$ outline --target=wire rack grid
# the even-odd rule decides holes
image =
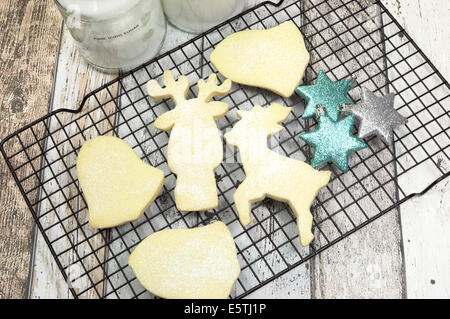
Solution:
[[[430,181],[424,181],[423,192],[449,175],[449,85],[428,59],[383,5],[377,1],[336,0],[330,1],[286,1],[275,4],[267,2],[248,10],[201,35],[104,85],[86,96],[77,110],[59,109],[28,125],[2,141],[1,151],[49,249],[75,297],[130,298],[147,298],[152,297],[137,281],[127,262],[128,256],[137,244],[151,233],[168,228],[191,228],[220,219],[227,224],[234,237],[242,270],[231,297],[244,297],[299,265],[393,209],[416,194],[416,190],[398,186],[402,177],[419,169],[429,170]],[[333,79],[340,80],[356,74],[359,86],[364,85],[379,94],[397,92],[396,107],[408,120],[408,124],[395,131],[394,146],[389,147],[376,138],[367,139],[368,148],[351,155],[349,173],[343,174],[330,166],[324,167],[333,171],[329,185],[321,191],[312,208],[315,240],[308,248],[300,247],[295,220],[287,205],[267,199],[253,206],[252,213],[254,220],[249,227],[243,228],[239,222],[233,200],[233,192],[245,176],[236,152],[224,145],[225,160],[216,171],[219,196],[219,208],[206,212],[186,214],[176,211],[173,193],[176,178],[168,169],[165,155],[168,142],[168,133],[156,130],[152,124],[157,117],[173,107],[171,100],[154,101],[145,94],[145,85],[150,78],[162,81],[163,70],[170,69],[177,75],[186,74],[192,86],[189,93],[192,97],[198,91],[194,83],[215,70],[209,61],[209,56],[214,47],[229,34],[246,29],[262,29],[274,26],[286,20],[293,20],[303,33],[312,58],[303,82],[312,83],[321,68]],[[124,139],[144,161],[165,171],[166,179],[162,192],[140,220],[107,230],[96,230],[89,227],[87,207],[77,179],[76,158],[83,142],[98,135],[113,135]],[[230,112],[217,123],[223,133],[237,121],[236,109],[249,109],[255,104],[268,105],[275,102],[294,107],[284,125],[284,129],[276,138],[277,151],[293,158],[309,161],[312,151],[297,137],[300,133],[314,129],[317,123],[313,120],[305,121],[301,119],[304,103],[297,95],[286,100],[264,90],[233,84],[232,92],[219,100],[229,103]],[[356,102],[359,98],[359,90],[355,88],[349,93]]]

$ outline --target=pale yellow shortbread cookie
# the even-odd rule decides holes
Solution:
[[[289,97],[293,94],[296,87],[300,84],[309,61],[310,55],[306,49],[302,34],[293,22],[289,21],[270,29],[264,30],[248,30],[235,33],[224,39],[211,54],[210,59],[213,64],[222,75],[237,83],[268,89],[284,97]]]
[[[210,299],[227,298],[240,272],[240,268],[237,257],[235,244],[230,232],[224,223],[216,222],[207,226],[191,229],[173,229],[160,231],[152,234],[142,241],[129,257],[129,264],[141,284],[154,295],[169,299]]]
[[[231,90],[231,81],[227,80],[221,85],[217,87],[217,78],[215,74],[211,74],[207,82],[200,80],[198,84],[199,89],[198,98],[187,100],[186,97],[189,86],[188,79],[184,76],[180,76],[176,82],[171,71],[164,71],[164,78],[165,88],[161,88],[155,80],[149,81],[147,88],[149,96],[155,99],[172,98],[176,104],[175,108],[163,114],[156,119],[154,126],[158,129],[171,132],[167,152],[167,159],[170,170],[177,175],[175,194],[176,207],[181,211],[200,211],[212,209],[218,207],[218,196],[214,171],[221,163],[223,156],[223,144],[218,130],[215,121],[224,116],[228,110],[228,106],[225,102],[211,101],[213,96],[224,96]]]
[[[257,105],[250,111],[238,111],[239,120],[231,131],[224,135],[228,143],[238,147],[246,176],[244,180],[238,187],[234,195],[234,200],[240,220],[243,226],[247,226],[250,222],[251,203],[263,200],[266,196],[281,201],[287,202],[297,217],[297,223],[301,244],[307,247],[314,237],[311,231],[312,225],[312,216],[310,212],[310,207],[319,190],[328,184],[331,173],[327,171],[319,171],[304,162],[283,156],[269,149],[267,145],[267,137],[284,129],[279,124],[287,118],[292,108],[273,103],[267,109]]]
[[[140,218],[146,209],[154,200],[162,188],[164,177],[164,172],[143,162],[127,143],[118,138],[110,136],[99,136],[84,143],[77,158],[77,170],[78,178],[88,206],[90,227],[99,228],[106,228],[118,226],[127,222],[134,221]]]

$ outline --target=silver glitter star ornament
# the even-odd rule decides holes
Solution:
[[[358,133],[358,138],[365,138],[376,134],[379,137],[387,144],[392,144],[393,140],[393,130],[398,127],[406,123],[408,120],[395,110],[394,103],[395,94],[391,93],[385,96],[379,97],[365,87],[361,87],[361,101],[354,105],[349,106],[348,110],[358,118],[360,122]]]

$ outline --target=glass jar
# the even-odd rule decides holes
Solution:
[[[161,0],[55,0],[57,5],[81,55],[91,64],[100,70],[111,73],[120,70],[129,70],[149,60],[157,54],[161,47],[166,33],[166,22],[160,1]]]
[[[185,31],[196,33],[200,33],[205,31],[226,20],[243,11],[246,0],[162,0],[164,11],[169,21],[177,27]]]

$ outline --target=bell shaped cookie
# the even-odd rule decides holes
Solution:
[[[154,200],[162,188],[164,177],[163,171],[144,163],[127,143],[118,138],[110,136],[99,136],[84,143],[77,158],[77,168],[78,178],[88,206],[90,226],[94,228],[108,228],[118,226],[127,222],[134,221],[140,218],[146,209]]]
[[[228,297],[234,284],[240,274],[240,267],[238,262],[235,244],[231,234],[225,224],[221,222],[216,222],[207,226],[191,229],[172,229],[160,231],[150,235],[139,244],[129,257],[129,264],[141,284],[154,295],[168,299],[220,299]]]
[[[263,88],[274,92],[284,97],[290,97],[296,88],[300,84],[309,61],[310,55],[306,49],[303,37],[297,26],[291,21],[287,21],[273,28],[265,30],[250,30],[242,31],[232,34],[219,43],[209,58],[213,64],[224,77],[241,84]]]

